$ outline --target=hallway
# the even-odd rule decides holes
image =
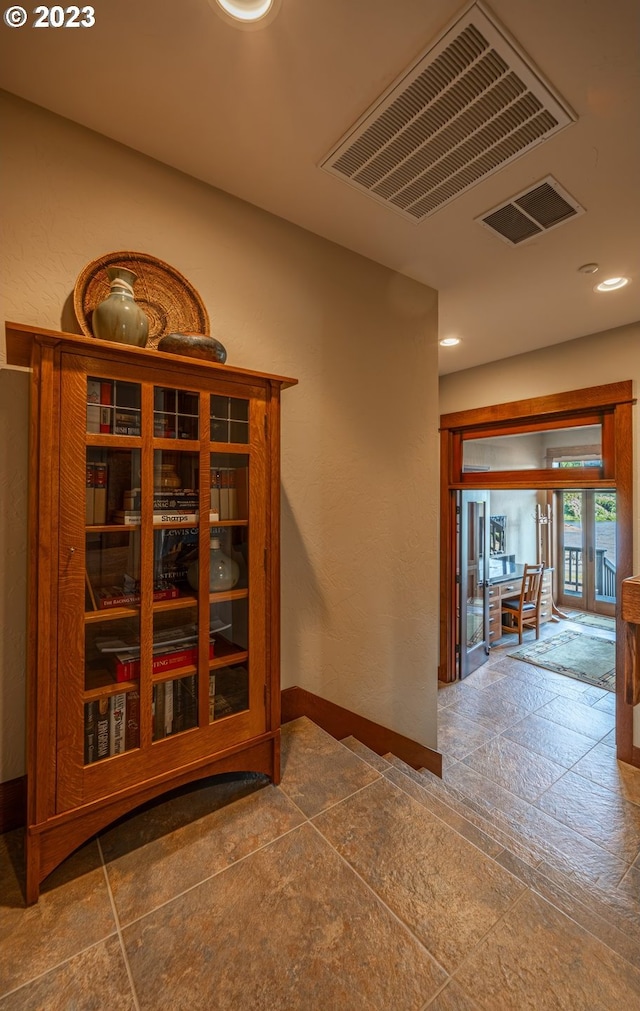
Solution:
[[[640,893],[640,772],[615,760],[615,694],[507,655],[518,648],[516,636],[506,636],[492,649],[489,661],[463,681],[439,687],[439,748],[443,753],[443,782],[470,797],[483,798],[478,805],[507,825],[524,830],[543,847],[553,849],[553,860],[576,879],[638,897]],[[566,630],[576,630],[598,637],[613,639],[611,631],[563,620],[542,626],[542,639]],[[533,632],[525,634],[524,643],[533,642]]]
[[[640,836],[640,769],[615,778],[607,710],[523,682],[496,662],[480,672],[485,679],[443,691],[447,781],[413,770],[391,756],[379,758],[352,738],[339,743],[304,717],[283,727],[283,778],[277,788],[261,777],[220,777],[148,805],[90,841],[50,876],[37,905],[25,909],[21,891],[21,832],[0,835],[0,1011],[181,1011],[392,1011],[620,1011],[640,1004],[640,904],[637,893]],[[590,801],[592,822],[599,821],[608,796],[609,838],[592,842],[583,827],[569,829],[546,804],[536,807],[483,775],[482,748],[493,740],[506,757],[512,747],[531,755],[527,771],[540,801],[558,802],[552,791],[579,779]],[[578,710],[591,708],[599,739],[565,727],[562,765],[514,743],[506,734],[516,718],[544,723],[560,716],[563,701]],[[530,712],[557,704],[543,716],[522,716],[507,695],[519,686]],[[466,797],[451,784],[468,773],[487,791]],[[475,722],[475,750],[462,756],[461,736]],[[538,815],[526,826],[515,822],[527,810]],[[489,729],[489,705],[504,730]],[[604,788],[594,781],[605,769],[609,777]],[[455,710],[475,711],[475,721]],[[501,815],[500,797],[511,798]],[[524,790],[516,776],[510,786]]]

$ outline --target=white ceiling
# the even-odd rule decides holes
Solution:
[[[205,0],[95,0],[95,27],[72,29],[0,28],[0,87],[86,126],[439,290],[440,336],[461,336],[462,345],[440,352],[441,372],[449,372],[640,320],[640,4],[634,0],[490,0],[488,7],[577,116],[576,122],[483,181],[419,224],[414,224],[318,168],[321,161],[363,113],[464,8],[458,0],[281,0],[277,17],[261,30],[242,31],[228,25]],[[587,213],[514,248],[482,227],[473,219],[551,174]],[[593,293],[594,281],[617,274],[633,278],[627,288],[603,296]],[[577,272],[580,265],[595,260],[601,268],[596,278]]]

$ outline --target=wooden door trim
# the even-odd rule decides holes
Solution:
[[[446,682],[455,681],[456,537],[455,490],[463,486],[469,488],[527,487],[554,490],[564,483],[549,472],[504,472],[490,480],[486,472],[466,473],[462,481],[462,435],[483,426],[491,426],[493,434],[512,434],[514,421],[521,420],[521,431],[526,431],[528,421],[532,427],[562,415],[573,420],[592,416],[594,409],[606,410],[611,416],[606,440],[603,433],[603,469],[608,477],[589,480],[581,475],[578,480],[580,487],[595,487],[607,485],[617,491],[618,521],[616,552],[617,594],[621,592],[622,580],[632,576],[632,488],[633,480],[632,457],[633,430],[632,423],[632,380],[606,385],[499,404],[441,415],[440,578],[440,660],[438,668],[438,679]],[[633,707],[626,703],[622,686],[624,674],[624,640],[621,623],[617,618],[616,651],[617,686],[616,691],[616,738],[618,759],[629,762],[633,761]]]

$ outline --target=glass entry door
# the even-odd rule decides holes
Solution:
[[[613,490],[591,490],[558,491],[559,507],[559,598],[562,605],[608,615],[615,615],[616,589],[616,494]]]
[[[464,491],[460,494],[459,531],[459,567],[458,578],[459,624],[458,637],[460,662],[459,667],[460,677],[464,678],[487,660],[489,653],[488,608],[489,544],[489,491]]]

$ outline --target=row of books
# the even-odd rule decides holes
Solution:
[[[158,740],[179,732],[195,727],[197,723],[197,678],[195,674],[179,679],[159,683],[154,686],[152,700],[152,713],[153,739]]]
[[[85,520],[87,525],[98,525],[106,523],[107,511],[107,479],[108,469],[106,463],[87,461],[86,470]]]
[[[152,673],[157,674],[192,665],[197,665],[199,649],[197,645],[177,646],[169,649],[161,647],[154,647],[154,654],[152,660]],[[137,679],[140,675],[140,651],[135,649],[116,653],[110,655],[109,660],[115,675],[116,682],[122,682]],[[210,661],[214,658],[215,642],[210,640],[208,651]]]
[[[139,747],[140,706],[140,693],[136,690],[121,692],[85,704],[84,747],[84,760],[87,765]],[[193,674],[183,678],[161,682],[153,686],[152,705],[152,731],[154,742],[197,726],[197,676]],[[209,676],[209,722],[248,709],[248,673],[245,667],[235,668],[220,668],[218,672],[212,671]]]
[[[117,608],[134,606],[140,603],[141,595],[137,588],[131,593],[122,585],[112,585],[95,588],[89,586],[90,597],[94,610],[105,610]],[[178,598],[181,594],[180,589],[172,583],[165,581],[154,582],[153,600],[158,601]]]
[[[115,404],[116,392],[116,382],[112,380],[104,380],[89,378],[87,382],[87,415],[86,420],[88,433],[98,433],[128,435],[140,435],[140,408],[122,404]]]
[[[245,466],[240,468],[226,468],[212,469],[210,473],[210,507],[212,511],[218,513],[220,520],[237,519],[246,519],[248,515],[248,470]]]
[[[90,764],[113,755],[119,754],[139,746],[140,697],[138,691],[123,692],[85,704],[84,749],[85,764]]]
[[[171,523],[198,523],[199,511],[185,512],[154,510],[153,515],[153,525],[160,525]],[[115,524],[129,526],[139,526],[141,522],[141,512],[134,510],[117,510],[112,513],[111,522]],[[218,512],[210,511],[209,516],[209,523],[217,523],[220,519]]]

